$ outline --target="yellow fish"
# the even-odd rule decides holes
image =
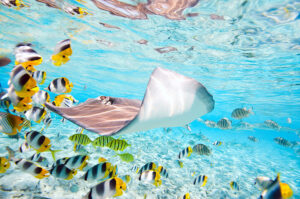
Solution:
[[[46,177],[49,177],[50,175],[49,171],[34,163],[25,159],[16,159],[14,162],[21,170],[26,172],[29,173],[35,177],[39,179],[42,179]]]
[[[0,132],[4,133],[8,135],[15,135],[19,132],[20,132],[23,127],[30,127],[30,121],[28,121],[28,120],[15,115],[9,114],[11,113],[6,113],[0,112]]]
[[[5,173],[7,169],[9,169],[10,168],[10,164],[9,160],[4,157],[0,157],[0,173]]]
[[[104,147],[113,140],[114,140],[114,138],[110,136],[99,136],[99,137],[94,140],[93,140],[92,144],[94,147],[95,149],[98,145],[100,147]]]
[[[72,56],[71,41],[70,39],[68,39],[58,42],[54,50],[54,54],[51,58],[53,62],[52,63],[56,66],[62,66],[60,65],[67,63],[70,59],[71,54]]]
[[[118,150],[122,151],[129,146],[132,146],[125,141],[126,140],[115,139],[111,141],[105,146],[113,150],[118,151]]]
[[[17,67],[16,65],[10,74],[10,78],[9,83],[10,87],[13,86],[13,88],[18,97],[30,97],[34,95],[39,89],[35,80],[26,69],[25,70],[22,66],[18,65]]]
[[[47,90],[48,90],[54,93],[59,94],[63,93],[67,93],[71,92],[72,88],[73,88],[73,84],[66,78],[64,77],[60,77],[62,78],[57,78],[52,81],[46,89]]]
[[[75,103],[79,102],[72,96],[67,94],[60,94],[62,95],[57,95],[52,103],[54,105],[60,107],[72,107],[74,103]]]

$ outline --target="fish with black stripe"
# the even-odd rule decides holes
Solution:
[[[0,0],[0,4],[1,4],[8,7],[16,7],[16,10],[20,10],[18,9],[25,7],[29,7],[28,5],[24,4],[23,0]]]
[[[138,172],[140,174],[145,171],[148,170],[155,170],[157,167],[155,163],[153,162],[149,162],[147,163],[140,168]]]
[[[248,109],[248,111],[245,107],[243,108],[238,108],[234,109],[231,115],[232,118],[238,119],[242,119],[248,117],[249,117],[250,114],[253,114],[252,108]]]
[[[14,90],[18,97],[30,97],[37,93],[39,89],[37,86],[36,80],[33,78],[32,77],[29,72],[20,65],[16,66],[15,66],[10,74],[10,78],[8,84],[13,87]]]
[[[30,151],[30,147],[26,141],[24,141],[20,146],[18,149],[19,152],[23,153],[29,151]]]
[[[187,193],[181,198],[184,199],[191,199],[190,196],[190,195],[191,194]]]
[[[47,113],[46,109],[44,108],[42,108],[36,106],[32,107],[32,108],[28,110],[23,112],[27,119],[35,122],[40,123],[45,117]]]
[[[203,175],[200,175],[196,177],[193,182],[194,185],[200,184],[201,187],[204,187],[206,185],[208,177],[207,179],[207,176]]]
[[[38,165],[28,160],[24,159],[13,159],[15,164],[23,171],[30,174],[39,179],[44,179],[42,178],[48,177],[50,176],[49,171]]]
[[[77,170],[75,169],[70,169],[64,165],[62,164],[58,164],[54,166],[50,169],[50,174],[55,177],[58,178],[64,179],[66,180],[70,180],[77,174]]]
[[[225,118],[220,119],[217,123],[217,126],[221,129],[231,129],[232,128],[231,123],[231,121],[227,118],[223,117]]]
[[[169,175],[167,171],[163,166],[159,166],[157,169],[157,170],[160,174],[162,176],[166,178],[168,178]]]
[[[86,15],[90,15],[89,14],[86,10],[86,9],[79,7],[68,4],[64,6],[63,5],[63,10],[67,13],[71,14],[72,15],[79,15],[79,17],[82,17]]]
[[[141,181],[152,183],[156,186],[160,186],[162,182],[160,178],[161,178],[161,177],[158,171],[148,170],[143,172],[142,172],[139,177],[138,179]]]
[[[94,140],[93,140],[92,144],[94,147],[95,149],[98,145],[100,147],[104,147],[113,140],[114,140],[114,138],[110,136],[99,136],[99,137]]]
[[[252,136],[248,136],[248,139],[253,142],[258,142],[258,139],[256,137]]]
[[[84,145],[84,146],[90,144],[92,142],[90,138],[87,135],[79,133],[77,134],[75,134],[69,137],[69,141],[70,139],[73,143],[77,144]]]
[[[85,155],[78,155],[68,158],[64,164],[66,166],[70,169],[77,169],[82,170],[86,165],[87,167],[87,161],[89,158],[89,156]]]
[[[115,139],[113,140],[112,140],[105,146],[113,150],[118,151],[118,150],[122,151],[129,146],[132,146],[125,141],[126,140]]]
[[[210,155],[211,153],[211,149],[207,146],[203,144],[198,144],[193,147],[193,152],[194,152],[199,155]]]
[[[238,184],[236,183],[238,182],[232,181],[231,180],[230,185],[231,189],[235,191],[239,191],[240,189]]]
[[[181,159],[185,157],[189,157],[191,155],[193,151],[191,147],[189,145],[188,147],[184,149],[178,154],[178,158]]]
[[[61,41],[57,43],[55,48],[54,50],[54,54],[51,56],[52,62],[55,66],[61,66],[61,65],[66,63],[70,60],[70,56],[72,55],[71,41],[70,39],[66,39],[66,40]]]
[[[50,102],[50,96],[46,91],[40,90],[36,93],[36,94],[32,96],[33,103],[36,105],[40,105],[45,106],[43,105],[47,102]]]
[[[275,140],[274,141],[278,144],[282,146],[289,147],[293,145],[287,140],[281,137],[277,137],[273,139]]]
[[[71,107],[76,103],[79,101],[77,100],[72,96],[67,94],[64,94],[56,96],[53,102],[51,103],[55,106],[62,107]]]
[[[32,148],[39,153],[48,151],[51,152],[53,158],[55,161],[55,153],[61,150],[52,150],[51,147],[50,140],[49,138],[45,136],[41,133],[37,131],[30,131],[25,133],[25,139],[26,141],[30,146]]]
[[[104,179],[110,176],[112,176],[110,177],[116,176],[117,172],[117,167],[112,165],[111,163],[107,162],[102,162],[104,163],[97,164],[92,167],[86,171],[82,178],[83,179],[90,182],[93,181]]]
[[[5,157],[0,157],[0,173],[5,173],[7,170],[8,169],[10,168],[10,164],[9,160]]]
[[[223,143],[220,141],[216,141],[212,144],[216,146],[221,146]]]
[[[36,81],[39,85],[45,84],[44,83],[46,79],[46,72],[44,71],[35,71],[31,73],[32,76]]]
[[[72,88],[73,88],[73,84],[66,78],[64,77],[60,77],[62,78],[57,78],[52,81],[48,86],[46,89],[47,90],[48,90],[56,94],[67,93],[71,92]]]
[[[39,163],[40,164],[44,166],[48,167],[49,162],[48,162],[47,158],[46,158],[42,156],[41,155],[40,153],[36,153],[34,154],[30,157],[29,158],[30,161]]]
[[[15,111],[20,112],[22,112],[28,110],[32,108],[32,103],[31,105],[32,99],[29,97],[21,97],[17,96],[16,92],[15,91],[13,86],[11,86],[8,90],[7,96],[10,100],[13,107]],[[5,98],[6,96],[6,95],[2,97]]]
[[[103,199],[107,198],[120,196],[123,195],[123,191],[126,191],[127,186],[126,185],[126,184],[122,179],[117,177],[113,177],[100,183],[93,187],[91,189],[85,198],[88,199]]]
[[[50,125],[52,122],[52,120],[49,113],[47,114],[46,114],[44,119],[43,120],[44,126],[42,130],[42,131],[47,129]]]
[[[21,43],[16,46],[14,51],[16,59],[15,64],[18,65],[22,65],[26,70],[31,71],[35,71],[37,70],[33,67],[41,64],[43,59],[42,58],[31,46],[31,44],[27,43]]]
[[[1,92],[3,93],[0,93],[0,108],[4,110],[9,113],[9,108],[11,104],[11,101],[8,96],[5,92]]]
[[[27,119],[8,113],[0,112],[0,132],[11,136],[15,135],[21,131],[23,127],[28,128],[26,127],[30,127],[30,121],[27,120]]]

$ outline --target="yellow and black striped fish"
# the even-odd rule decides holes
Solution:
[[[157,169],[157,170],[160,174],[162,176],[166,178],[168,178],[169,175],[167,171],[163,166],[159,166]]]
[[[8,113],[0,112],[0,132],[9,135],[15,135],[19,132],[20,132],[23,127],[30,127],[30,121],[21,117]]]
[[[32,77],[28,71],[21,66],[19,64],[17,67],[16,65],[10,74],[10,76],[9,85],[12,86],[17,96],[22,97],[30,97],[34,95],[39,89],[37,86],[36,80],[33,78]]]
[[[207,146],[203,144],[198,144],[193,147],[193,152],[194,152],[200,155],[210,155],[211,153],[211,149]]]
[[[77,170],[75,169],[70,169],[64,165],[63,164],[59,164],[57,165],[52,167],[50,171],[50,174],[55,177],[58,178],[64,179],[66,180],[70,180],[77,174]]]
[[[87,165],[87,161],[89,158],[89,156],[85,155],[78,155],[68,158],[64,164],[64,165],[70,169],[77,169],[81,170]]]
[[[83,134],[75,134],[71,136],[70,135],[69,140],[70,140],[76,144],[85,145],[90,144],[92,141],[91,140],[87,135]]]
[[[22,65],[26,70],[31,71],[33,71],[37,70],[33,67],[39,65],[42,63],[42,58],[33,48],[32,50],[31,44],[27,43],[21,43],[16,46],[14,51],[16,59],[15,64],[18,65]]]
[[[35,79],[37,83],[41,85],[44,84],[46,77],[46,72],[44,71],[36,71],[31,74],[34,79]]]
[[[112,171],[112,175],[115,176],[117,173],[117,169],[116,165],[115,168],[111,163],[107,162],[104,162],[96,165],[95,165],[89,169],[87,171],[82,178],[86,181],[90,181],[89,182],[103,179],[107,178]]]
[[[46,89],[56,94],[67,93],[71,92],[72,88],[73,88],[73,84],[66,78],[64,77],[60,77],[62,78],[57,78],[52,81],[48,86]]]
[[[17,10],[24,7],[29,7],[28,5],[24,4],[25,3],[21,0],[0,0],[0,4],[1,4],[8,7],[16,7]]]
[[[118,150],[123,151],[126,147],[130,146],[132,146],[125,141],[126,140],[115,139],[111,141],[105,146],[113,150],[118,151]]]
[[[117,177],[113,177],[100,183],[93,187],[91,189],[87,195],[87,198],[92,199],[107,198],[121,196],[123,193],[123,191],[126,191],[126,184],[122,179]]]
[[[203,175],[200,175],[196,177],[193,182],[194,185],[200,184],[201,187],[205,186],[207,182],[207,178],[208,180],[207,176]]]
[[[17,96],[17,95],[13,87],[14,86],[10,86],[8,90],[8,91],[7,95],[10,100],[13,107],[15,111],[19,112],[23,112],[32,108],[32,103],[31,105],[32,99],[29,97],[21,97]]]
[[[32,98],[34,105],[43,105],[47,102],[50,102],[50,97],[49,93],[45,92],[47,91],[39,90],[36,94],[32,96]]]
[[[154,162],[149,162],[147,163],[139,169],[138,173],[140,174],[145,171],[148,170],[155,170],[157,166],[156,165]]]
[[[21,170],[26,172],[30,174],[39,179],[44,179],[42,178],[48,177],[50,176],[49,171],[34,163],[28,160],[24,159],[16,159],[14,162]]]
[[[231,180],[230,185],[231,189],[236,191],[240,191],[238,190],[240,189],[238,184],[236,183],[238,182],[232,181]]]
[[[54,54],[51,58],[53,62],[52,62],[55,66],[59,66],[66,63],[70,60],[70,56],[72,55],[71,42],[70,38],[65,40],[61,41],[57,43],[55,48],[54,50]]]
[[[26,111],[24,111],[24,114],[28,120],[29,120],[39,123],[44,119],[47,113],[47,112],[45,108],[42,108],[35,106],[30,109]]]
[[[139,180],[142,181],[152,183],[156,186],[160,186],[162,182],[160,178],[160,175],[158,171],[148,170],[147,170],[143,172],[139,175]]]
[[[189,145],[188,147],[184,149],[179,153],[178,158],[181,159],[185,157],[189,157],[192,153],[193,151],[191,147]]]
[[[94,147],[95,149],[98,145],[100,147],[104,147],[113,140],[114,140],[114,138],[110,136],[99,136],[99,137],[94,140],[93,140],[92,144]]]
[[[10,163],[8,159],[4,157],[0,157],[0,173],[5,173],[7,170],[8,169],[10,168]]]
[[[184,199],[190,199],[190,195],[191,194],[187,193],[181,198]]]

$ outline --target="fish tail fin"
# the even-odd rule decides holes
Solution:
[[[6,150],[8,151],[9,157],[8,155],[8,160],[12,160],[15,156],[15,151],[13,150],[8,146],[6,146]]]
[[[74,147],[74,152],[76,152],[77,144],[75,142]]]
[[[60,150],[55,150],[49,149],[49,151],[50,151],[54,161],[56,161],[55,155],[56,153],[62,151]]]

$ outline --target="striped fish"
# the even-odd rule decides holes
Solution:
[[[126,140],[115,139],[113,140],[112,140],[105,146],[113,150],[118,151],[118,150],[122,151],[129,146],[132,146],[125,141]]]
[[[18,151],[22,153],[29,151],[30,151],[30,147],[26,141],[22,143],[19,148]]]
[[[8,84],[11,86],[13,86],[13,88],[17,96],[22,97],[30,97],[34,95],[39,89],[37,86],[35,79],[33,79],[29,72],[21,66],[19,65],[17,66],[15,66],[10,74],[10,78]]]
[[[248,109],[248,111],[245,107],[243,108],[238,108],[234,109],[231,115],[232,118],[238,119],[242,119],[247,117],[251,114],[253,114],[252,108]]]
[[[49,163],[47,159],[48,158],[46,158],[42,156],[41,155],[40,153],[36,153],[34,154],[30,157],[29,158],[30,161],[39,163],[40,164],[44,166],[48,167],[48,163]]]
[[[89,156],[85,155],[78,155],[68,158],[64,164],[64,165],[70,169],[77,169],[81,170],[87,165],[87,161],[89,158]]]
[[[278,144],[286,147],[290,147],[292,144],[287,140],[281,137],[277,137],[273,139],[275,140],[274,141]]]
[[[181,159],[185,157],[189,157],[192,153],[193,151],[191,147],[189,145],[188,147],[184,149],[179,153],[178,158]]]
[[[47,129],[50,125],[52,122],[52,118],[51,120],[50,114],[47,114],[44,119],[43,121],[44,125],[44,128],[42,129]]]
[[[32,76],[36,81],[37,83],[41,85],[44,84],[44,83],[46,79],[46,72],[44,71],[35,71],[31,74]]]
[[[0,132],[9,135],[15,135],[22,130],[23,127],[30,127],[30,121],[28,121],[28,120],[15,115],[13,115],[9,113],[0,112]]]
[[[160,174],[162,176],[166,178],[168,178],[169,175],[167,171],[163,166],[159,166],[157,170]]]
[[[26,111],[24,111],[24,114],[28,120],[29,120],[39,123],[44,119],[47,113],[45,108],[41,108],[36,106],[33,106],[32,108]]]
[[[9,108],[11,104],[11,101],[6,93],[2,92],[1,94],[0,92],[0,109],[2,109],[6,111],[7,112],[9,112]]]
[[[138,173],[140,174],[145,171],[148,170],[155,170],[157,166],[156,165],[154,162],[149,162],[147,163],[139,169]]]
[[[221,129],[231,129],[232,128],[231,125],[231,121],[227,118],[223,118],[221,119],[217,122],[217,126]]]
[[[92,144],[94,147],[95,149],[98,145],[100,147],[104,147],[113,140],[114,140],[114,138],[110,136],[99,136],[99,137],[94,140],[93,140]]]
[[[202,144],[198,144],[193,147],[193,152],[195,152],[200,155],[210,155],[211,153],[211,151],[206,145]]]
[[[58,164],[58,165],[52,167],[50,171],[50,174],[55,177],[58,178],[64,179],[66,180],[70,180],[77,174],[77,170],[73,169],[69,169],[69,168],[62,164]]]
[[[32,96],[33,103],[36,105],[43,105],[47,102],[50,102],[50,96],[46,91],[40,90]]]
[[[103,199],[113,197],[121,196],[123,193],[123,191],[126,191],[126,184],[122,179],[117,177],[113,177],[100,183],[93,187],[91,189],[87,195],[86,198],[93,199]]]
[[[73,88],[73,84],[66,78],[64,77],[60,77],[62,78],[57,78],[52,81],[48,86],[46,89],[47,90],[48,90],[56,94],[67,93],[71,92],[72,88]]]
[[[187,193],[181,198],[184,199],[190,199],[190,195],[191,194]]]
[[[21,64],[26,70],[30,71],[34,71],[37,70],[33,67],[39,65],[42,63],[42,58],[33,48],[32,50],[31,44],[27,44],[21,43],[16,46],[14,51],[16,59],[15,64],[17,65]]]
[[[116,175],[117,173],[117,167],[112,166],[112,164],[108,162],[105,162],[95,165],[86,171],[86,172],[82,178],[85,180],[90,182],[93,181],[104,179],[110,176],[111,175],[112,177]]]
[[[222,142],[220,141],[215,141],[213,144],[213,145],[218,146],[222,145]]]
[[[0,157],[0,173],[5,173],[7,170],[8,169],[10,168],[10,163],[8,159],[4,157]]]
[[[156,186],[160,186],[162,182],[160,178],[160,175],[158,171],[148,170],[143,172],[139,175],[139,180],[141,181],[153,183]]]
[[[258,142],[258,139],[256,137],[252,136],[248,136],[248,138],[249,140],[254,142]]]
[[[230,185],[231,189],[236,191],[240,191],[238,190],[240,189],[238,184],[236,183],[238,182],[232,181],[231,180]]]
[[[135,164],[130,170],[136,173],[138,173],[139,169]]]
[[[51,57],[51,58],[53,62],[52,62],[55,66],[59,66],[66,63],[70,60],[70,56],[72,55],[71,42],[70,38],[65,40],[61,41],[57,43],[55,49],[54,48],[54,53]]]
[[[71,136],[70,135],[69,140],[70,140],[76,144],[85,145],[86,145],[92,142],[91,140],[87,135],[83,134],[75,134]]]
[[[42,178],[48,177],[50,176],[49,172],[45,169],[38,165],[37,165],[30,161],[25,159],[17,159],[14,161],[17,166],[23,171],[30,174],[39,179],[44,179]]]
[[[278,125],[279,124],[274,121],[270,120],[266,120],[265,122],[264,120],[264,125],[268,128],[274,129],[275,130],[279,130],[280,128],[280,126]]]
[[[196,177],[193,182],[194,185],[200,184],[201,187],[205,186],[207,182],[207,176],[203,175],[200,175]]]
[[[10,86],[8,90],[8,91],[7,95],[11,102],[15,111],[20,112],[22,112],[28,110],[32,108],[32,105],[30,104],[32,101],[31,97],[19,97],[16,93],[13,86]]]

